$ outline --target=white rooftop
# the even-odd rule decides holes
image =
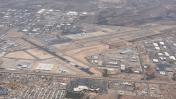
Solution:
[[[159,46],[158,43],[153,43],[154,46],[157,47]]]

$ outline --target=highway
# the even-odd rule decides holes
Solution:
[[[25,71],[13,70],[8,70],[0,69],[0,74],[7,73],[11,74],[26,75],[34,75],[45,76],[49,76],[64,78],[70,78],[70,79],[74,78],[72,79],[76,78],[74,79],[79,78],[86,78],[99,80],[114,81],[130,82],[137,83],[153,84],[169,85],[176,85],[176,82],[160,81],[153,81],[145,80],[147,81],[141,80],[133,80],[121,79],[114,77],[103,77],[91,76],[75,75],[58,74],[54,73],[38,72]]]

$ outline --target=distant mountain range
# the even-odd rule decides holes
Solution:
[[[161,21],[168,22],[166,21],[171,22],[171,20],[173,24],[174,20],[176,25],[176,0],[117,0],[119,2],[116,2],[116,6],[113,5],[115,5],[114,2],[116,0],[111,0],[113,1],[111,2],[107,0],[101,0],[104,1],[108,1],[109,5],[107,5],[107,8],[100,10],[97,14],[97,24],[112,25],[139,25],[156,22],[163,22]],[[113,7],[110,7],[110,3],[112,3]]]

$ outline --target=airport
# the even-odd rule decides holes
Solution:
[[[0,99],[174,99],[176,90],[175,86],[176,76],[176,39],[175,9],[174,0],[164,1],[154,0],[153,3],[142,0],[124,0],[70,0],[12,0],[6,1],[0,0]]]

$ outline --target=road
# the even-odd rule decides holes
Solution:
[[[5,32],[4,30],[1,36],[0,34],[0,39],[4,39],[8,33],[8,31],[11,29],[10,28],[6,29]],[[2,32],[2,31],[1,30],[1,32]]]
[[[140,48],[141,47],[137,45],[137,48],[136,48],[139,54],[138,53],[139,59],[139,60],[142,72],[143,78],[144,78],[145,90],[147,92],[147,96],[150,92],[149,87],[149,85],[147,82],[147,81],[146,77],[147,79],[145,72],[143,61],[142,58],[143,60],[142,56],[142,52]]]
[[[0,69],[0,74],[5,73],[13,74],[17,74],[26,75],[24,74],[29,75],[34,75],[45,76],[49,76],[68,78],[74,78],[72,79],[77,78],[86,78],[99,80],[114,81],[130,82],[139,83],[154,84],[170,85],[176,85],[176,82],[159,81],[153,81],[145,80],[147,81],[141,80],[131,80],[121,79],[114,77],[101,77],[91,76],[75,75],[58,74],[53,73],[37,72],[24,71],[14,70],[8,70]]]

